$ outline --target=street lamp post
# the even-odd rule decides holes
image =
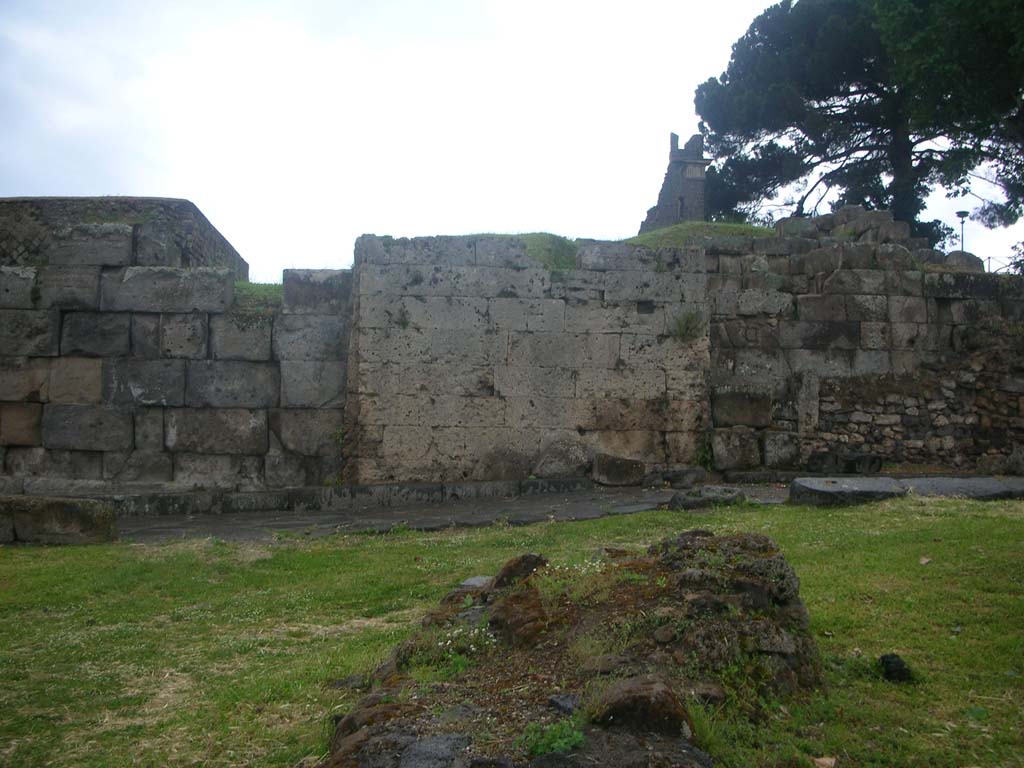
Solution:
[[[958,211],[954,214],[960,219],[961,227],[961,235],[960,250],[965,252],[964,241],[964,225],[965,221],[969,215],[969,211],[965,211],[961,210],[963,211]]]

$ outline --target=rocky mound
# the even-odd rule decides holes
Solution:
[[[539,555],[523,555],[511,561],[493,578],[470,578],[425,618],[422,630],[398,647],[389,660],[364,681],[348,681],[370,689],[346,716],[338,718],[329,757],[320,768],[473,768],[579,766],[711,766],[711,757],[702,751],[692,715],[706,705],[726,705],[757,719],[764,700],[790,696],[821,685],[817,648],[807,631],[809,614],[799,596],[799,580],[771,539],[758,535],[717,536],[696,529],[664,541],[642,554],[606,549],[598,559],[578,567],[552,567]]]

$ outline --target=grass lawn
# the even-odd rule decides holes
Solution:
[[[302,757],[326,753],[331,713],[345,711],[354,693],[325,686],[328,681],[371,669],[437,599],[466,576],[493,573],[508,557],[526,551],[542,552],[556,564],[582,563],[602,545],[640,547],[684,528],[763,532],[775,538],[798,573],[829,682],[828,695],[774,707],[768,719],[756,727],[724,713],[713,714],[704,734],[709,749],[727,766],[801,766],[808,757],[836,756],[840,766],[1023,766],[1024,752],[1024,503],[909,500],[837,510],[749,506],[702,515],[654,512],[587,522],[460,530],[431,534],[354,535],[311,541],[287,539],[274,544],[226,544],[208,539],[157,546],[126,545],[56,548],[2,547],[0,556],[0,766],[294,766]],[[874,668],[876,657],[891,650],[903,655],[920,677],[911,687],[883,683]]]

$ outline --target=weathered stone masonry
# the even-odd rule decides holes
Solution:
[[[804,467],[826,456],[863,452],[889,461],[997,469],[1024,431],[1024,359],[1021,354],[1024,292],[1021,279],[980,273],[977,264],[928,250],[887,214],[848,208],[826,217],[783,221],[777,237],[699,238],[685,248],[654,251],[620,243],[581,244],[572,270],[550,270],[533,261],[516,237],[359,238],[354,270],[286,270],[281,308],[243,311],[233,300],[233,286],[248,273],[245,263],[192,205],[182,201],[106,198],[0,201],[0,488],[7,492],[91,495],[192,494],[195,508],[237,509],[349,503],[367,484],[507,481],[580,475],[596,451],[641,460],[654,472],[711,460],[718,470]]]

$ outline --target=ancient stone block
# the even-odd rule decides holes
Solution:
[[[782,321],[779,325],[779,345],[784,349],[857,349],[860,341],[860,324],[855,322],[820,322]]]
[[[255,314],[232,313],[210,316],[210,340],[213,357],[217,359],[263,361],[270,360],[273,317]]]
[[[285,408],[340,408],[345,404],[347,385],[347,362],[315,361],[285,361],[280,365],[281,387],[281,406]]]
[[[849,376],[852,368],[852,351],[839,349],[825,350],[790,349],[786,353],[786,357],[793,373],[810,373],[821,378]]]
[[[268,445],[267,413],[262,410],[234,409],[214,409],[170,408],[165,411],[165,447],[174,452],[260,455],[266,453]]]
[[[646,470],[644,462],[602,453],[598,453],[594,456],[592,474],[594,481],[602,485],[615,486],[641,485]]]
[[[851,373],[855,376],[882,376],[892,372],[892,368],[889,352],[882,350],[859,350],[854,353]]]
[[[386,328],[432,330],[457,330],[469,333],[481,333],[488,325],[488,301],[482,298],[417,296],[413,297],[390,297],[386,300],[364,299],[360,304],[358,325],[362,328]]]
[[[902,245],[891,243],[878,245],[876,257],[879,267],[883,269],[898,270],[905,270],[910,269],[914,266],[915,260],[913,255],[907,248]]]
[[[492,237],[483,236],[472,238],[475,255],[475,264],[479,266],[518,268],[534,268],[538,263],[528,256],[525,243],[519,237]]]
[[[326,411],[310,409],[283,409],[270,411],[270,428],[284,449],[291,452],[309,456],[319,456],[340,454],[344,438],[342,431],[344,416],[342,410]]]
[[[136,313],[131,315],[131,354],[136,358],[154,359],[161,357],[160,320],[160,314],[144,314]]]
[[[280,387],[280,378],[278,366],[272,363],[218,360],[195,360],[187,362],[187,377],[186,404],[193,407],[234,408],[257,408],[276,407],[279,401]]]
[[[845,295],[845,301],[846,313],[849,320],[881,322],[888,320],[888,302],[887,297],[879,295]]]
[[[742,316],[748,316],[764,314],[783,316],[792,316],[794,304],[794,297],[787,293],[770,290],[741,290],[737,296],[735,312]]]
[[[210,268],[177,269],[165,267],[130,267],[122,272],[105,272],[102,277],[101,298],[101,308],[109,311],[172,312],[223,312],[231,305],[233,297],[233,274],[229,269]]]
[[[893,323],[928,323],[927,303],[922,297],[888,296],[889,318]]]
[[[161,451],[164,446],[163,422],[164,424],[163,409],[159,407],[140,407],[134,409],[134,442],[136,450],[153,451]]]
[[[97,310],[99,305],[100,267],[44,267],[39,269],[37,279],[37,309],[47,309],[53,307],[68,309]]]
[[[14,447],[6,449],[6,466],[11,475],[26,477],[44,477],[89,480],[97,480],[101,478],[101,469],[102,453],[88,451],[72,451],[50,450],[38,447]]]
[[[861,325],[861,347],[868,350],[879,349],[888,349],[891,345],[891,327],[888,323],[882,322],[863,322]]]
[[[458,366],[481,366],[499,364],[506,362],[509,334],[502,332],[486,331],[482,334],[461,335],[456,333],[431,334],[427,340],[425,361]]]
[[[665,373],[657,369],[627,367],[618,369],[596,368],[587,368],[577,371],[576,396],[582,398],[622,397],[640,399],[653,399],[665,396],[667,390]]]
[[[208,455],[189,453],[178,453],[173,457],[174,471],[174,481],[176,485],[206,489],[247,490],[258,488],[262,485],[262,458],[258,456],[224,455]]]
[[[93,405],[70,405],[50,404],[44,408],[42,420],[42,444],[49,449],[63,449],[93,451],[129,451],[133,445],[133,426],[131,410],[125,408]]]
[[[587,445],[591,446],[595,451],[607,453],[611,455],[640,460],[647,463],[660,464],[666,461],[663,432],[654,430],[595,430],[582,436]]]
[[[707,346],[705,333],[700,328],[697,338],[686,340],[671,336],[657,336],[646,334],[622,334],[620,341],[620,357],[628,366],[640,368],[649,367],[667,370],[679,370],[704,369],[707,364]]]
[[[36,446],[41,444],[41,418],[43,406],[38,403],[2,403],[0,407],[0,445],[7,446]]]
[[[764,433],[764,460],[765,466],[776,468],[785,468],[794,466],[799,459],[800,449],[799,439],[796,434],[788,432],[781,432],[769,431]]]
[[[923,293],[927,297],[994,299],[1000,295],[1000,276],[992,274],[958,273],[930,273],[923,274]]]
[[[613,368],[619,359],[619,339],[618,335],[555,333],[512,333],[509,338],[508,365],[512,367],[552,367],[573,368],[594,367]]]
[[[387,424],[438,427],[502,426],[505,422],[505,402],[496,398],[405,395],[396,395],[385,398],[365,397],[360,402],[359,421],[365,425]]]
[[[33,267],[12,267],[2,266],[0,270],[0,309],[32,309],[36,307],[36,277],[37,269]]]
[[[189,313],[187,314],[164,314],[161,318],[161,357],[178,357],[194,359],[201,359],[207,357],[207,314]]]
[[[58,354],[60,316],[58,311],[12,310],[0,310],[0,356],[54,356]]]
[[[128,355],[130,348],[130,315],[121,313],[79,312],[69,312],[64,315],[61,336],[61,354],[103,357],[114,357]]]
[[[565,308],[565,330],[569,333],[599,334],[618,333],[624,330],[660,335],[666,333],[666,320],[663,312],[641,313],[635,304],[607,306],[599,302],[569,303]]]
[[[891,341],[893,350],[906,350],[924,347],[927,333],[927,326],[922,325],[915,323],[893,323],[890,325],[891,333]]]
[[[178,268],[186,266],[183,262],[182,246],[171,229],[161,222],[153,221],[137,224],[135,230],[135,262],[137,266],[162,267]]]
[[[55,498],[34,498],[20,496],[2,498],[0,505],[8,520],[13,521],[14,537],[17,541],[48,545],[79,545],[112,541],[117,539],[116,515],[108,505],[98,500]]]
[[[797,317],[802,321],[836,322],[846,320],[846,298],[841,295],[806,295],[796,297],[797,307]]]
[[[493,393],[502,397],[535,396],[547,398],[572,398],[575,394],[575,382],[572,369],[559,368],[517,367],[500,365],[494,368]]]
[[[273,355],[276,360],[341,360],[345,358],[347,350],[345,330],[347,319],[338,316],[316,315],[282,315],[275,319],[273,330]]]
[[[511,331],[559,332],[564,329],[565,302],[557,299],[513,299],[496,298],[488,300],[487,316],[490,324],[496,329]]]
[[[665,433],[665,441],[667,445],[667,461],[672,464],[679,465],[691,465],[697,462],[700,437],[698,433],[690,431]]]
[[[551,284],[551,273],[544,269],[512,269],[466,266],[410,266],[365,264],[360,268],[359,289],[362,295],[378,294],[416,296],[460,296],[490,298],[498,297],[515,298],[543,298]]]
[[[311,270],[285,269],[283,273],[283,300],[282,311],[286,313],[328,314],[343,315],[348,313],[350,304],[352,284],[352,270]]]
[[[185,402],[185,360],[152,360],[114,359],[104,361],[103,374],[103,401],[114,404],[160,405],[179,406]]]
[[[301,487],[315,484],[316,469],[312,467],[308,457],[290,454],[268,454],[264,459],[264,478],[267,486],[273,488]]]
[[[50,400],[55,403],[68,404],[99,404],[102,398],[102,371],[103,361],[98,358],[61,357],[53,359],[50,371]]]
[[[108,452],[103,454],[103,479],[122,482],[169,482],[173,479],[172,454],[158,451],[135,450],[130,452]]]
[[[768,427],[771,423],[771,412],[772,404],[770,394],[755,392],[731,391],[718,391],[712,393],[712,415],[715,427],[745,426],[756,427]]]
[[[78,224],[58,230],[54,234],[49,255],[49,264],[56,266],[93,265],[102,266],[125,266],[131,263],[132,255],[132,226],[128,224],[114,223],[101,223],[99,224]]]
[[[472,265],[476,263],[476,252],[473,238],[444,236],[432,237],[402,238],[380,237],[372,235],[363,235],[357,239],[355,246],[355,263],[359,265]]]
[[[841,269],[827,276],[822,282],[821,293],[850,294],[884,294],[898,289],[898,280],[894,273],[880,270],[860,269]]]
[[[707,282],[706,275],[694,273],[644,270],[646,271],[619,271],[606,284],[604,300],[609,303],[621,303],[639,301],[670,302],[694,302],[703,301]]]
[[[42,358],[7,357],[0,359],[0,401],[21,401],[44,402],[49,399],[50,359]]]
[[[504,402],[504,423],[513,428],[533,428],[587,429],[595,427],[594,405],[591,401],[555,398],[545,398],[534,395],[529,397],[516,397],[506,398]]]
[[[734,427],[726,429],[715,429],[712,435],[712,447],[715,469],[721,471],[737,469],[748,469],[761,465],[761,455],[756,432],[750,428],[742,427]]]
[[[944,260],[945,266],[964,272],[985,273],[985,268],[984,261],[977,256],[968,252],[958,250],[948,253]]]

